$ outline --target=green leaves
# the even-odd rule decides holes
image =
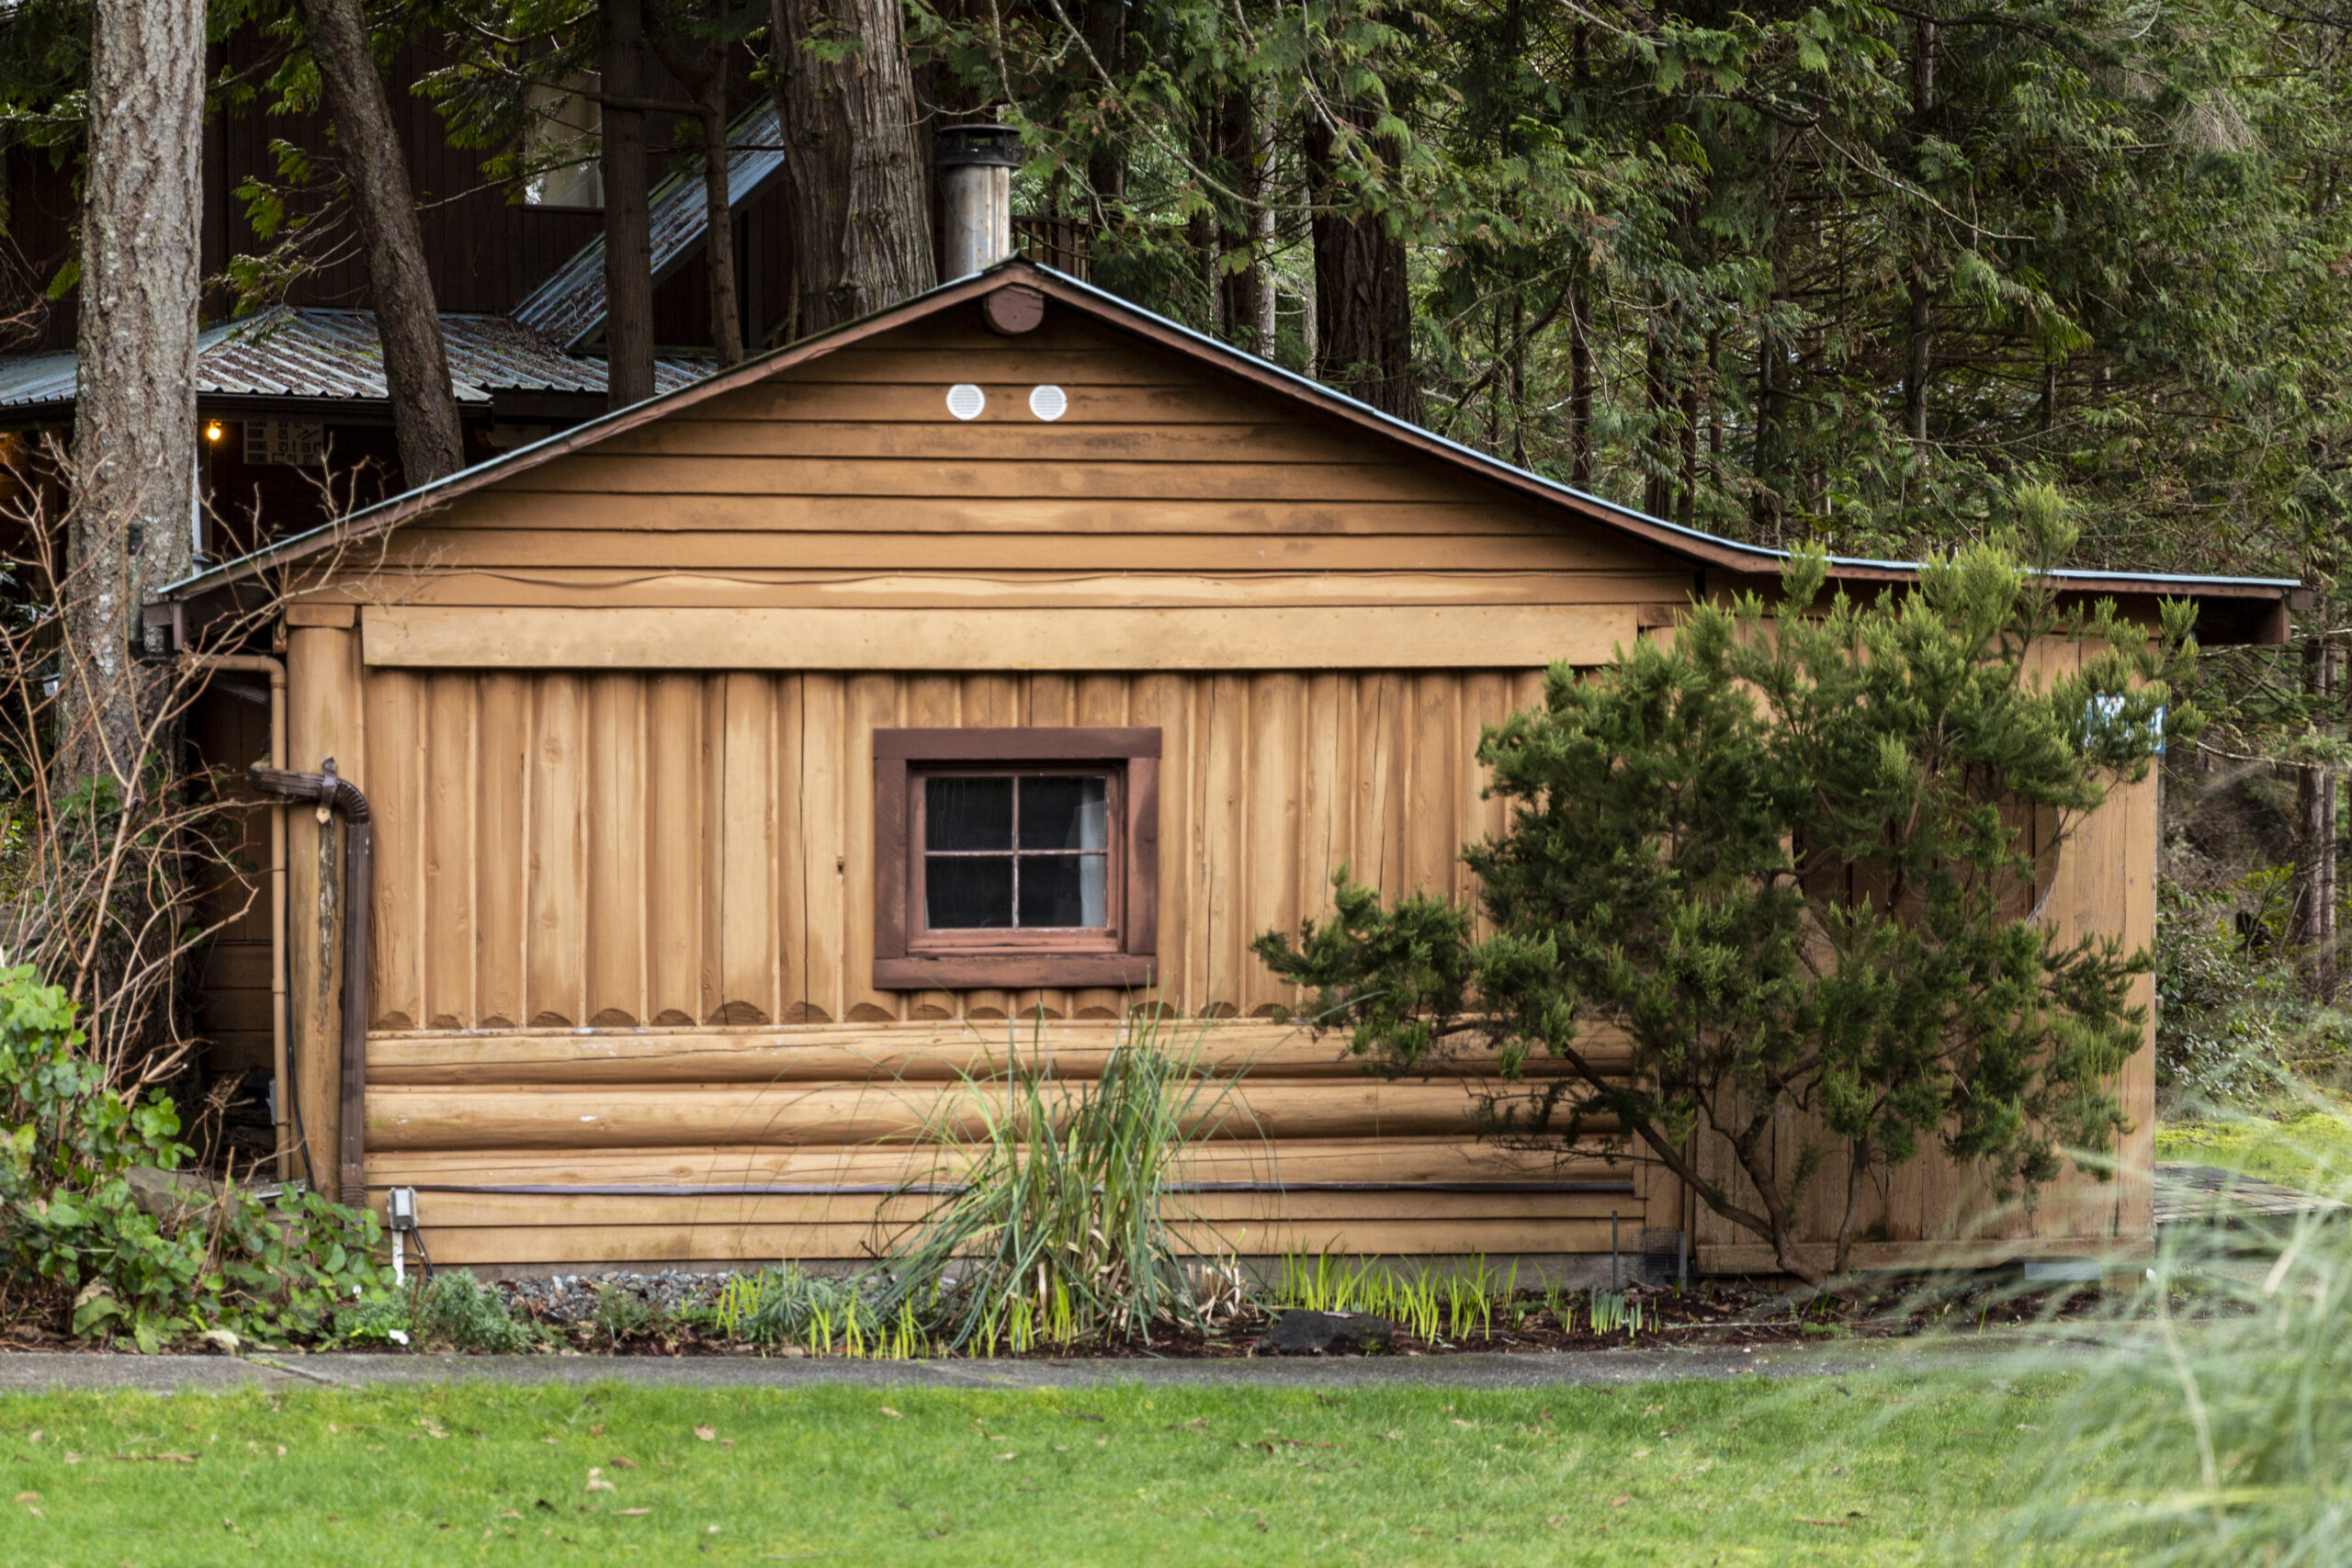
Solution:
[[[1840,1264],[1877,1177],[1937,1142],[2002,1186],[2030,1190],[2057,1174],[2060,1148],[2105,1148],[2125,1124],[2109,1080],[2139,1044],[2145,1019],[2130,992],[2149,961],[2105,937],[2062,941],[2036,910],[2067,833],[2118,780],[2140,777],[2161,734],[2154,722],[2186,657],[2181,615],[2156,647],[2108,606],[2060,615],[2043,575],[1986,544],[1937,561],[1916,591],[1862,604],[1826,590],[1826,561],[1815,550],[1790,558],[1777,601],[1694,607],[1669,646],[1644,641],[1589,679],[1555,670],[1542,705],[1486,732],[1478,754],[1511,812],[1506,832],[1465,850],[1487,936],[1466,908],[1420,896],[1388,904],[1340,874],[1333,919],[1256,943],[1276,974],[1318,990],[1317,1021],[1351,1028],[1354,1049],[1399,1072],[1473,1038],[1498,1051],[1510,1074],[1538,1050],[1569,1061],[1577,1087],[1525,1096],[1500,1115],[1513,1135],[1549,1132],[1570,1145],[1612,1118],[1611,1137],[1667,1164],[1803,1273],[1798,1200],[1811,1172],[1843,1170]],[[1741,1170],[1757,1201],[1738,1201],[1700,1174],[1682,1144],[1694,1128]],[[2063,549],[2069,534],[2052,492],[2019,496],[2020,533],[2041,550]],[[1631,1070],[1583,1053],[1579,1038],[1600,1025],[1630,1046]],[[2086,704],[2116,721],[2086,728]]]
[[[70,1331],[84,1337],[125,1336],[145,1351],[205,1326],[226,1326],[247,1337],[318,1334],[335,1307],[383,1295],[386,1272],[372,1260],[381,1236],[374,1215],[340,1207],[312,1193],[290,1191],[267,1203],[240,1187],[208,1196],[196,1187],[175,1211],[159,1217],[141,1207],[125,1173],[138,1167],[174,1171],[190,1157],[175,1107],[163,1096],[129,1097],[109,1084],[102,1066],[78,1054],[85,1043],[65,993],[21,967],[0,971],[0,1276],[11,1291],[71,1295]]]

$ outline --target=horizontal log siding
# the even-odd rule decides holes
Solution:
[[[370,1040],[368,1187],[415,1186],[436,1263],[866,1257],[919,1220],[933,1198],[872,1190],[961,1179],[980,1120],[978,1102],[1013,1064],[1080,1085],[1098,1076],[1124,1025],[1107,1021],[987,1027],[946,1022],[616,1032],[377,1035]],[[1327,1247],[1401,1252],[1568,1252],[1606,1250],[1612,1213],[1623,1227],[1640,1224],[1651,1173],[1595,1146],[1554,1156],[1477,1141],[1473,1115],[1491,1062],[1456,1059],[1444,1074],[1396,1081],[1366,1077],[1340,1043],[1288,1025],[1236,1021],[1175,1025],[1168,1039],[1203,1077],[1196,1120],[1208,1136],[1182,1157],[1179,1181],[1260,1188],[1174,1194],[1168,1213],[1196,1244],[1253,1254]]]
[[[1666,624],[1704,581],[1672,557],[1597,530],[1569,530],[1497,487],[1398,455],[1237,378],[1222,378],[1062,310],[1015,340],[985,333],[976,309],[822,358],[511,478],[311,572],[294,657],[296,765],[332,750],[377,805],[379,863],[368,1185],[418,1184],[436,1261],[510,1264],[862,1256],[883,1238],[876,1200],[771,1193],[677,1197],[459,1193],[463,1186],[650,1187],[897,1182],[942,1155],[904,1146],[909,1132],[948,1108],[956,1072],[995,1072],[988,1043],[1042,1013],[1073,1073],[1097,1066],[1126,998],[1110,989],[894,993],[872,987],[870,731],[878,726],[1151,725],[1163,729],[1159,1000],[1260,1056],[1238,1092],[1257,1126],[1204,1145],[1195,1166],[1305,1180],[1634,1179],[1636,1194],[1454,1194],[1423,1188],[1210,1204],[1228,1246],[1408,1252],[1605,1251],[1610,1224],[1695,1224],[1701,1263],[1756,1268],[1747,1247],[1648,1168],[1519,1156],[1470,1135],[1478,1069],[1394,1083],[1362,1078],[1334,1046],[1256,1020],[1295,999],[1248,952],[1250,938],[1328,909],[1329,873],[1343,862],[1385,893],[1468,893],[1458,848],[1501,825],[1471,754],[1480,727],[1536,698],[1546,647],[1489,668],[1325,668],[1227,650],[1215,669],[1106,670],[1071,637],[1069,661],[1002,672],[745,668],[722,636],[685,668],[556,668],[524,652],[496,671],[460,637],[419,668],[361,667],[362,629],[390,615],[585,610],[639,631],[661,611],[1029,611],[1048,627],[1068,613],[1231,607],[1274,627],[1316,608],[1575,609],[1613,638]],[[2069,930],[2147,928],[2152,824],[2135,795],[2086,828],[2052,909]],[[1898,1249],[1969,1200],[1964,1176],[1931,1161],[1896,1174],[1865,1222]],[[333,1021],[297,1018],[310,1126],[332,1146]],[[2145,1233],[2145,1184],[2106,1196],[2108,1229]],[[311,908],[309,814],[297,813],[294,906]],[[1815,1234],[1834,1230],[1835,1158],[1811,1186]],[[2144,1169],[2149,1077],[2142,1062],[2126,1080]],[[949,385],[982,386],[988,407],[968,423],[946,415]],[[1035,419],[1029,390],[1051,381],[1068,395],[1065,418]],[[298,947],[296,995],[332,994]]]

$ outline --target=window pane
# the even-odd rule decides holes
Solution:
[[[1073,927],[1101,929],[1105,926],[1105,890],[1107,856],[1090,854],[1022,856],[1020,887],[1020,924],[1023,927]]]
[[[1012,925],[1013,862],[1011,857],[930,857],[925,863],[927,927],[932,930],[1001,928]]]
[[[1103,850],[1107,848],[1107,779],[1098,776],[1032,776],[1021,780],[1021,849],[1025,850]]]
[[[925,847],[932,851],[1000,851],[1012,849],[1012,780],[1008,777],[938,776],[924,782]]]

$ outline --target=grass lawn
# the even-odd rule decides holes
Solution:
[[[1907,1563],[1933,1560],[1939,1537],[1983,1519],[2019,1483],[2011,1464],[2064,1381],[1942,1374],[1520,1392],[1143,1389],[1002,1393],[838,1387],[743,1392],[488,1387],[173,1397],[84,1393],[0,1398],[0,1561],[9,1565],[366,1564],[823,1562],[934,1564],[1248,1563]]]
[[[2178,1120],[2160,1125],[2155,1135],[2157,1159],[2188,1161],[2243,1171],[2251,1177],[2312,1190],[2334,1192],[2352,1183],[2352,1100],[2334,1096],[2294,1113],[2276,1118],[2250,1114],[2226,1120]]]

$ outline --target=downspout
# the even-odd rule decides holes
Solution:
[[[272,1115],[276,1176],[281,1181],[289,1179],[294,1150],[291,1131],[293,1094],[289,1073],[290,1001],[287,958],[287,807],[270,806],[270,880],[269,919],[273,1097]],[[287,747],[287,674],[283,661],[271,656],[183,654],[184,666],[197,671],[266,674],[269,683],[269,769],[283,770]]]
[[[346,827],[344,886],[344,979],[342,998],[340,1120],[337,1156],[337,1201],[355,1208],[364,1203],[364,1110],[369,927],[372,895],[371,817],[364,794],[336,774],[334,761],[329,757],[316,774],[255,765],[251,773],[257,787],[267,793],[320,802],[323,810],[341,813]]]

